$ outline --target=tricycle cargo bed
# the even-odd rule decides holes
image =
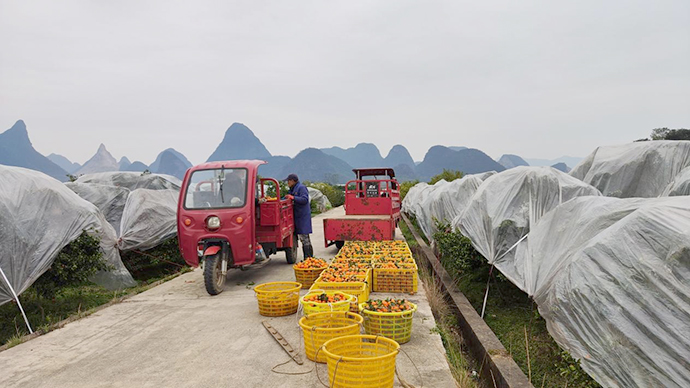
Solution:
[[[388,215],[346,215],[336,218],[327,218],[323,220],[325,245],[328,246],[337,241],[376,241],[393,240],[396,227],[396,219]]]

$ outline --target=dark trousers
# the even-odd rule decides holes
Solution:
[[[305,259],[309,257],[313,257],[313,248],[311,243],[309,234],[298,234],[298,238],[300,242],[302,245],[303,254]]]

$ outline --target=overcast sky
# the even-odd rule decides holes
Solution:
[[[629,0],[521,1],[325,1],[18,1],[0,0],[0,132],[24,118],[34,147],[43,154],[58,153],[83,164],[103,142],[116,158],[123,156],[149,164],[161,150],[172,146],[197,164],[206,160],[234,121],[249,126],[273,154],[294,155],[305,147],[352,146],[360,142],[375,142],[385,156],[392,145],[402,143],[418,161],[433,144],[477,147],[495,158],[507,152],[532,157],[585,156],[599,145],[622,143],[647,136],[654,127],[690,128],[690,1]]]

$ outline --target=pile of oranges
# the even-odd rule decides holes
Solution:
[[[337,267],[329,267],[321,273],[320,281],[327,282],[361,282],[367,274],[367,270],[363,269],[344,267],[339,268]]]
[[[391,298],[383,300],[368,300],[364,305],[364,309],[371,311],[388,313],[393,312],[401,312],[415,309],[414,308],[414,305],[405,299],[389,299]]]
[[[341,293],[333,293],[331,296],[326,293],[322,293],[320,294],[308,294],[302,299],[306,302],[325,303],[333,303],[343,301],[348,299],[345,294]]]
[[[415,268],[415,263],[407,261],[399,260],[394,261],[384,261],[378,262],[374,264],[374,268],[381,269],[408,269]]]
[[[301,269],[317,269],[324,268],[328,266],[328,264],[325,260],[317,258],[308,258],[296,264],[295,263],[294,268]]]
[[[365,261],[346,259],[338,259],[333,261],[329,266],[336,269],[345,271],[349,270],[353,270],[353,269],[366,271],[366,270],[371,268],[371,264],[369,262]]]

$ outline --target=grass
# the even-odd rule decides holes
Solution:
[[[484,320],[497,336],[511,356],[536,387],[551,387],[592,388],[600,386],[580,368],[579,364],[557,345],[548,332],[545,321],[538,312],[537,307],[525,293],[508,281],[497,280],[498,271],[494,269],[490,285],[486,310]],[[463,273],[457,270],[453,270],[448,258],[440,258],[448,272],[454,279],[459,290],[465,295],[477,312],[481,313],[482,304],[486,289],[487,278],[483,278],[473,273]],[[406,226],[403,233],[409,233],[408,241],[414,240]],[[411,220],[415,229],[419,230],[415,221]]]
[[[419,245],[406,225],[403,221],[399,226],[419,265],[419,276],[424,285],[424,289],[436,322],[435,332],[439,334],[446,351],[446,357],[453,375],[460,388],[475,388],[480,387],[479,381],[471,374],[476,368],[472,363],[463,346],[463,341],[456,317],[452,311],[437,280],[431,275],[428,262],[418,253]]]
[[[89,283],[64,287],[57,292],[54,298],[48,299],[42,297],[31,287],[21,294],[20,301],[35,332],[45,333],[57,328],[57,324],[68,318],[88,315],[88,311],[107,303],[120,301],[124,297],[134,295],[149,289],[153,283],[174,277],[190,270],[186,268],[176,268],[171,274],[169,270],[161,270],[158,275],[151,276],[143,280],[138,280],[138,286],[119,291],[110,291],[97,285]],[[17,345],[25,340],[24,336],[29,334],[17,305],[13,301],[0,305],[0,344],[5,344],[8,348]]]

